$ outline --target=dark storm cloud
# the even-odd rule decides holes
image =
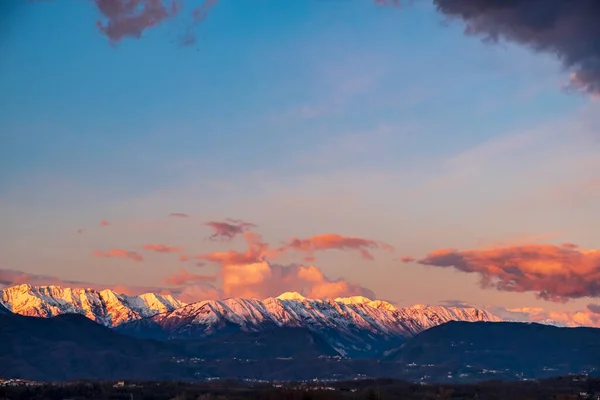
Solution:
[[[462,20],[466,26],[465,30],[467,34],[482,36],[486,39],[495,42],[501,39],[521,44],[528,47],[534,51],[554,54],[559,58],[565,69],[571,72],[570,88],[596,95],[600,94],[600,1],[594,0],[433,0],[439,12],[448,17]]]

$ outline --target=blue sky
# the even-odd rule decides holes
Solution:
[[[177,270],[177,260],[149,259],[142,275],[124,259],[109,263],[89,257],[94,248],[133,247],[151,241],[168,241],[205,252],[228,246],[205,242],[206,233],[194,225],[175,230],[119,228],[119,221],[154,221],[181,210],[204,221],[233,217],[255,222],[270,241],[329,232],[379,239],[394,245],[399,253],[419,256],[438,247],[472,248],[485,241],[490,243],[548,234],[551,242],[572,241],[589,248],[600,238],[589,222],[597,213],[598,188],[585,185],[598,177],[597,102],[560,89],[569,77],[554,58],[507,43],[491,45],[464,34],[460,22],[447,23],[425,2],[409,7],[378,7],[368,1],[289,1],[266,0],[220,1],[196,31],[197,43],[184,47],[177,42],[188,23],[183,15],[146,31],[140,39],[127,38],[113,46],[94,24],[101,17],[91,2],[67,0],[15,5],[1,45],[0,80],[0,220],[0,248],[9,269],[109,284],[158,285],[163,274]],[[399,302],[438,302],[469,293],[463,300],[481,304],[549,306],[530,293],[511,293],[479,288],[476,277],[446,270],[398,263],[389,255],[373,264],[337,252],[324,254],[318,265],[333,279],[342,278],[363,284],[383,298]],[[114,220],[113,234],[96,228],[101,219]],[[568,200],[552,193],[578,188]],[[556,308],[582,307],[585,303],[549,304]],[[92,227],[86,236],[73,234],[77,229]],[[411,279],[426,283],[424,288],[410,284]]]

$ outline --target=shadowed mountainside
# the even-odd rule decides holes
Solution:
[[[212,378],[278,380],[345,379],[386,377],[418,381],[476,381],[493,379],[516,380],[526,377],[536,378],[600,370],[600,330],[592,328],[560,328],[546,325],[515,323],[478,323],[450,322],[430,329],[408,340],[404,345],[388,352],[385,359],[343,359],[321,335],[306,328],[277,328],[255,332],[231,332],[198,339],[158,341],[123,335],[79,315],[65,315],[49,318],[38,318],[6,313],[0,316],[0,377],[40,380],[63,380],[86,379],[194,380]]]
[[[387,353],[386,360],[404,364],[429,365],[446,365],[455,369],[470,368],[518,371],[533,375],[539,370],[561,370],[575,372],[600,368],[600,329],[592,328],[563,328],[533,323],[485,322],[466,323],[453,321],[430,329],[410,339],[398,348]]]

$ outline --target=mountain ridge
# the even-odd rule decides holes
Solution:
[[[75,289],[52,286],[19,285],[1,290],[0,303],[14,313],[27,316],[48,317],[71,313],[81,314],[96,322],[122,333],[142,338],[163,340],[204,338],[210,336],[242,331],[257,332],[277,328],[306,328],[321,335],[340,355],[354,357],[369,357],[381,355],[383,351],[398,345],[406,339],[429,328],[452,320],[469,321],[502,321],[499,317],[486,310],[475,308],[415,305],[411,307],[398,307],[381,300],[372,300],[363,296],[339,297],[331,300],[309,299],[296,292],[289,292],[262,300],[257,299],[231,298],[220,300],[207,300],[186,304],[172,297],[150,293],[137,296],[118,294],[111,290]]]
[[[66,314],[81,314],[94,321],[109,327],[113,327],[125,322],[155,315],[159,313],[172,311],[186,304],[168,295],[148,293],[137,296],[130,296],[123,294],[119,294],[108,288],[100,291],[89,288],[67,288],[59,286],[36,286],[24,284],[6,288],[0,291],[0,306],[4,307],[13,313],[26,316],[43,317],[48,317]]]
[[[207,300],[189,304],[175,310],[139,320],[126,322],[114,328],[118,331],[138,337],[163,340],[172,339],[191,339],[238,331],[256,332],[274,328],[307,328],[322,335],[340,355],[349,357],[378,356],[385,350],[426,329],[453,320],[498,322],[502,319],[487,311],[475,308],[432,306],[419,305],[411,307],[397,308],[387,302],[360,297],[337,298],[332,300],[308,299],[296,293],[285,293],[277,297],[272,297],[262,300],[254,299],[232,298],[220,300]]]

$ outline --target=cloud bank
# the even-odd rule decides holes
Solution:
[[[521,308],[499,309],[498,308],[490,310],[502,318],[522,321],[544,323],[548,322],[561,324],[567,326],[583,326],[600,327],[600,315],[589,310],[567,311],[555,311],[534,307],[523,307]]]
[[[273,249],[257,233],[245,232],[244,237],[247,248],[243,251],[230,250],[225,252],[216,252],[197,255],[195,259],[215,263],[220,266],[221,289],[224,296],[263,298],[275,296],[288,291],[296,291],[308,297],[321,298],[360,295],[374,298],[374,293],[370,290],[359,285],[342,279],[332,279],[326,276],[322,270],[313,265],[292,265],[284,266],[271,262],[290,248],[288,247]],[[308,250],[313,251],[312,247]]]
[[[561,302],[584,297],[600,297],[600,250],[584,250],[569,242],[559,246],[548,244],[536,244],[461,251],[453,249],[439,249],[430,253],[424,258],[417,260],[419,264],[445,268],[453,268],[462,272],[479,274],[483,287],[495,288],[502,291],[521,292],[536,292],[539,297],[546,300]]]

